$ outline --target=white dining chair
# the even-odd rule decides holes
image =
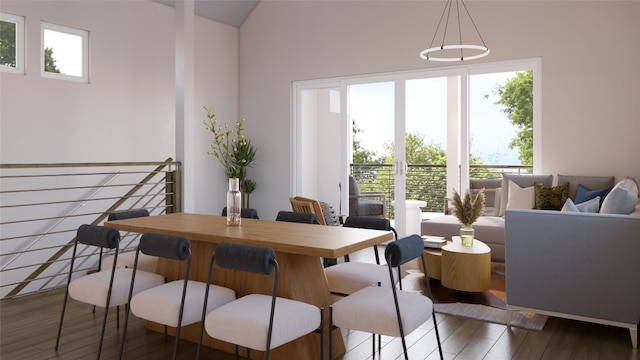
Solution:
[[[323,323],[322,309],[310,304],[277,296],[279,275],[279,267],[275,257],[275,252],[270,248],[230,243],[219,243],[211,259],[209,267],[208,282],[212,281],[213,267],[214,263],[221,268],[258,274],[266,276],[273,274],[273,286],[271,295],[257,294],[249,294],[210,311],[206,307],[209,295],[205,294],[200,333],[196,358],[199,358],[203,335],[205,330],[210,337],[236,345],[236,359],[239,346],[246,347],[247,358],[250,358],[250,349],[265,351],[265,360],[269,359],[271,350],[312,332],[318,332],[320,336],[320,359],[324,360]]]
[[[138,209],[131,209],[111,212],[108,217],[108,221],[123,220],[132,218],[145,217],[150,215],[148,210],[143,208]],[[144,254],[140,254],[138,261],[138,270],[140,270],[155,273],[158,260],[158,257]],[[120,268],[133,268],[135,257],[135,251],[123,251],[118,256],[116,266]],[[110,254],[102,257],[100,264],[100,269],[110,269],[115,258],[114,254]]]
[[[394,280],[390,281],[387,271],[387,267],[380,264],[379,254],[377,244],[373,248],[376,260],[376,264],[351,261],[347,255],[344,262],[325,268],[325,273],[329,287],[332,293],[340,295],[346,295],[351,294],[363,288],[378,284],[384,287],[389,287],[394,286],[401,280],[401,269],[397,268],[394,272]],[[389,231],[394,232],[394,240],[397,240],[397,234],[394,228],[390,224],[390,220],[364,216],[349,216],[345,221],[343,227],[348,227]]]
[[[124,327],[122,335],[120,358],[123,358],[128,320],[130,311],[136,316],[157,323],[165,325],[164,333],[166,342],[167,334],[167,326],[176,327],[173,356],[176,360],[180,337],[180,333],[182,325],[188,325],[199,322],[205,293],[210,294],[210,300],[206,305],[206,310],[210,311],[236,299],[235,291],[221,286],[190,280],[189,276],[191,261],[191,246],[189,241],[186,237],[151,233],[144,233],[141,237],[136,253],[131,282]],[[140,253],[178,261],[183,261],[185,265],[183,278],[153,287],[135,294],[133,290],[137,280],[137,276],[143,271],[137,271],[138,257]]]
[[[58,351],[66,307],[69,296],[78,301],[104,308],[104,313],[97,355],[100,359],[109,307],[127,305],[129,292],[137,293],[141,291],[164,283],[164,277],[153,273],[141,273],[134,289],[130,287],[133,271],[129,268],[116,268],[120,237],[119,231],[113,228],[94,225],[81,225],[77,232],[72,254],[68,279],[55,346],[55,350]],[[96,246],[102,249],[114,249],[114,260],[110,271],[100,271],[85,275],[72,280],[76,259],[81,256],[78,250],[80,244],[87,246]]]
[[[402,291],[394,287],[370,286],[362,289],[335,302],[330,309],[331,329],[342,328],[363,331],[373,333],[373,353],[375,357],[375,334],[401,338],[405,360],[409,360],[406,344],[405,337],[432,317],[441,360],[443,357],[442,349],[427,274],[425,273],[424,280],[428,296],[415,292]],[[385,251],[389,279],[393,279],[393,268],[398,267],[416,258],[421,258],[423,266],[426,270],[425,263],[423,241],[419,235],[412,235],[387,244]],[[332,338],[330,335],[330,354],[333,346]],[[381,344],[378,340],[378,352],[380,352]]]

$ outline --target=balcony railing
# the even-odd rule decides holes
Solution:
[[[2,298],[20,296],[65,285],[73,245],[77,228],[83,224],[102,224],[112,211],[139,208],[145,208],[154,215],[181,211],[180,163],[169,159],[163,162],[111,163],[17,164],[0,164],[0,290]],[[80,273],[97,270],[100,254],[78,247],[82,259],[74,271]],[[131,250],[137,248],[138,234],[123,234],[120,244],[120,250]]]
[[[417,199],[426,201],[428,206],[421,208],[423,212],[443,212],[444,201],[447,191],[447,182],[446,165],[427,165],[409,164],[406,177],[406,199]],[[387,218],[393,218],[393,206],[389,205],[394,199],[394,179],[393,166],[389,164],[350,164],[350,170],[361,191],[381,192],[385,194],[387,214]],[[503,172],[516,173],[528,173],[532,171],[532,167],[523,165],[470,165],[470,179],[482,179],[501,178]]]

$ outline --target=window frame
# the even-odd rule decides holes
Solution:
[[[57,79],[80,82],[89,83],[89,31],[55,24],[43,21],[41,21],[40,65],[40,72],[42,77],[47,78]],[[82,75],[78,76],[72,75],[45,71],[45,40],[44,38],[45,30],[48,30],[81,37],[82,43]]]
[[[0,64],[0,71],[3,72],[24,75],[25,73],[25,17],[4,12],[0,12],[0,20],[7,22],[11,22],[16,24],[16,66],[12,67]]]

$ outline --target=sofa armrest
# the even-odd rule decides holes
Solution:
[[[508,305],[593,319],[603,323],[611,322],[634,324],[640,323],[640,260],[640,219],[634,216],[579,213],[537,210],[507,210],[505,218],[506,271],[506,292]]]

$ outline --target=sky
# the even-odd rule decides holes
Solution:
[[[500,111],[500,107],[494,104],[498,97],[491,92],[498,86],[504,83],[515,74],[514,72],[474,75],[470,79],[470,109],[471,153],[483,159],[485,163],[513,165],[519,164],[517,149],[510,150],[507,145],[516,135],[517,129],[510,124],[506,114]],[[353,85],[349,87],[349,107],[351,120],[355,120],[356,126],[361,131],[357,136],[363,148],[377,152],[378,157],[383,153],[383,144],[392,142],[394,134],[394,98],[394,82],[377,83]],[[406,132],[423,134],[427,143],[434,142],[444,148],[446,144],[446,78],[441,78],[408,80],[406,84]],[[484,95],[489,95],[489,99],[484,99]]]

